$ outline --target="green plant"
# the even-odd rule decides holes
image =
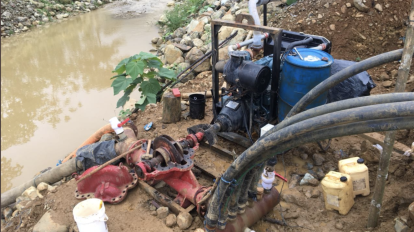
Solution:
[[[362,61],[361,60],[361,58],[359,56],[356,58],[356,62]]]
[[[124,95],[117,101],[117,108],[123,106],[130,98],[132,91],[138,87],[138,91],[141,93],[141,97],[134,106],[144,111],[147,104],[152,103],[156,103],[156,95],[161,89],[161,87],[157,77],[173,80],[176,78],[176,73],[170,69],[164,68],[161,60],[151,53],[141,52],[140,53],[122,60],[115,68],[113,72],[118,74],[110,79],[114,79],[111,86],[113,87],[114,95],[118,94],[122,91],[124,91]]]
[[[131,113],[131,110],[129,109],[125,109],[127,110],[121,110],[119,113],[119,117],[121,121],[125,120]]]
[[[190,22],[191,18],[190,15],[199,12],[199,10],[202,6],[204,2],[204,0],[186,0],[181,4],[176,4],[173,9],[170,10],[166,12],[167,23],[162,24],[167,26],[167,32],[172,32]]]
[[[10,29],[10,31],[9,29],[7,33],[10,35],[14,34],[14,30]]]

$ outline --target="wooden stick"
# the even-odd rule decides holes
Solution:
[[[149,185],[145,182],[141,180],[139,180],[139,186],[141,187],[150,195],[157,201],[161,203],[163,205],[167,207],[175,214],[184,213],[189,213],[184,208],[179,205],[170,198],[161,193]]]
[[[149,154],[151,147],[152,140],[149,140],[148,143],[146,154],[146,155],[150,155]]]
[[[388,175],[388,171],[390,159],[395,139],[395,135],[396,131],[390,131],[386,133],[384,144],[384,148],[380,158],[380,161],[376,177],[376,180],[374,192],[369,211],[369,216],[367,226],[369,228],[377,227],[381,210],[386,180]],[[401,64],[398,71],[398,77],[396,83],[395,92],[404,92],[409,73],[413,55],[414,51],[414,41],[413,43],[414,35],[414,0],[412,0],[409,18],[410,21],[408,25],[405,40],[404,48],[401,60]]]
[[[188,99],[189,97],[189,95],[194,94],[198,94],[205,95],[205,92],[195,92],[193,93],[182,93],[181,95],[182,99]],[[206,96],[206,98],[208,98],[212,97],[212,95],[210,91],[207,91]]]
[[[138,147],[133,148],[130,150],[112,159],[101,165],[97,168],[91,172],[84,176],[76,182],[78,183],[83,180],[89,177],[97,172],[108,165],[114,162],[118,159],[125,157],[125,156],[133,151],[137,150],[138,149],[142,147],[140,146],[136,146]]]

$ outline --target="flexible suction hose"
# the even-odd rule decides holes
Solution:
[[[350,99],[343,100],[339,102],[335,102],[324,105],[310,109],[305,111],[300,114],[284,119],[283,121],[276,125],[262,136],[258,140],[262,139],[268,135],[273,133],[285,127],[304,120],[308,119],[325,114],[339,111],[347,109],[366,106],[372,105],[409,101],[414,101],[414,93],[389,93],[391,94],[386,94],[370,96],[354,98]]]
[[[217,223],[217,206],[222,202],[224,193],[226,192],[228,186],[227,182],[236,178],[242,173],[249,171],[252,167],[247,165],[262,161],[272,154],[266,152],[276,147],[279,152],[307,142],[318,141],[323,139],[359,133],[363,133],[375,131],[384,131],[389,130],[414,128],[414,102],[405,102],[384,105],[378,105],[366,107],[361,107],[318,116],[289,126],[269,135],[257,142],[238,157],[227,170],[222,177],[225,181],[220,182],[210,201],[206,218],[206,229],[213,229]],[[328,130],[328,135],[321,133],[315,133],[314,130]],[[279,145],[289,141],[294,140],[289,143],[279,149]],[[305,137],[306,133],[315,134],[313,137]],[[297,137],[301,135],[305,135],[300,139]],[[342,128],[335,126],[340,124]],[[336,128],[330,130],[330,127]],[[394,119],[399,117],[399,120]]]

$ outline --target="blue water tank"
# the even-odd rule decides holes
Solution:
[[[293,49],[290,54],[286,56],[282,71],[281,78],[279,85],[278,112],[278,118],[279,122],[283,120],[295,104],[314,87],[329,77],[331,72],[331,66],[333,62],[333,57],[329,54],[323,51],[305,48],[298,48],[297,51],[299,52],[300,56]],[[328,92],[325,92],[305,108],[308,109],[313,108],[325,104],[327,99]]]

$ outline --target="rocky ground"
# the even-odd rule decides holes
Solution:
[[[31,0],[1,0],[1,37],[8,37],[14,34],[25,32],[37,27],[41,27],[43,24],[57,20],[63,20],[66,18],[80,14],[89,12],[98,8],[105,3],[112,2],[112,0],[81,0],[79,1],[63,0],[50,1],[46,0],[35,1]]]
[[[374,229],[367,229],[366,224],[380,153],[372,142],[355,135],[333,139],[328,150],[323,152],[316,144],[307,144],[292,150],[280,158],[275,170],[289,180],[284,186],[278,178],[273,184],[282,192],[281,203],[264,218],[286,219],[287,225],[272,224],[262,219],[251,228],[257,231],[275,232],[280,231],[393,231],[401,232],[413,231],[414,225],[407,226],[409,216],[408,205],[414,202],[414,158],[396,152],[392,155],[379,226]],[[364,0],[313,0],[311,1],[298,1],[295,5],[288,6],[282,1],[271,2],[268,6],[269,22],[270,26],[324,36],[333,42],[332,54],[335,59],[344,59],[356,61],[391,50],[402,48],[410,0]],[[72,196],[76,185],[72,180],[56,188],[44,185],[41,189],[30,189],[18,199],[18,204],[13,207],[3,210],[2,231],[40,231],[39,227],[44,224],[67,231],[77,231],[72,215],[73,206],[79,202]],[[211,19],[221,19],[234,20],[235,16],[243,12],[247,12],[247,2],[217,2],[209,0],[205,4],[207,8],[206,12],[194,16],[193,20],[187,25],[152,41],[157,47],[156,52],[169,68],[183,70],[211,49],[210,24]],[[105,205],[109,217],[108,226],[111,231],[130,231],[134,230],[157,231],[192,231],[202,226],[202,220],[193,213],[187,228],[177,225],[178,219],[153,203],[151,199],[141,188],[137,187],[128,193],[127,199],[118,205]],[[353,207],[347,215],[325,209],[320,181],[328,171],[338,170],[338,160],[348,157],[359,157],[364,158],[369,169],[371,194],[367,197],[357,196]],[[195,124],[209,123],[213,116],[211,109],[211,98],[206,101],[206,117],[202,120],[194,120],[188,117],[188,101],[182,100],[182,120],[175,124],[162,124],[162,103],[148,105],[146,111],[133,115],[135,123],[139,129],[139,138],[154,138],[165,133],[176,139],[184,137],[187,133],[186,128]],[[211,60],[207,60],[177,85],[182,93],[210,91],[211,86]],[[370,93],[374,94],[393,92],[399,62],[394,62],[368,71],[377,85]],[[202,146],[196,154],[195,164],[213,173],[222,173],[232,161],[213,152]],[[223,40],[235,30],[240,31],[230,44],[242,41],[252,34],[247,30],[223,27],[219,34],[219,39]],[[397,132],[397,140],[409,148],[414,140],[414,130]],[[227,141],[219,141],[219,145],[239,155],[244,149]],[[194,171],[202,184],[211,185],[213,180],[203,174],[196,167]],[[414,91],[413,66],[405,91]],[[169,187],[160,185],[156,187],[162,192],[173,197],[175,193]],[[143,126],[152,121],[154,125],[150,131],[142,130]],[[220,59],[226,59],[227,47],[220,50]],[[304,176],[312,176],[312,181],[301,181]],[[168,3],[172,6],[182,4],[177,1]],[[161,16],[160,23],[164,21],[166,16]]]

